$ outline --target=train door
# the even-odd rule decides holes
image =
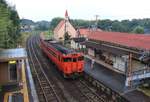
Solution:
[[[74,57],[72,59],[72,72],[77,72],[77,59],[78,58]]]
[[[69,57],[65,57],[64,59],[63,57],[64,68],[64,72],[69,74],[73,71],[71,70],[72,68],[72,59]]]
[[[12,81],[17,81],[17,65],[16,61],[9,61],[9,80]]]
[[[84,67],[84,57],[83,56],[79,56],[78,59],[78,72],[82,72]]]

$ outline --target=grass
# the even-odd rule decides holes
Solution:
[[[51,39],[53,37],[53,33],[50,29],[49,31],[45,31],[43,32],[46,39]]]
[[[150,96],[150,87],[145,87],[143,86],[137,89],[142,92],[148,96]]]
[[[33,34],[41,34],[39,33],[43,32],[46,39],[48,39],[52,38],[53,34],[53,32],[51,31],[33,31],[31,32],[21,32],[21,35],[19,39],[18,38],[18,42],[21,47],[25,47],[26,45],[26,41],[29,36]]]
[[[21,47],[25,47],[26,46],[26,42],[27,38],[31,35],[31,32],[21,32],[21,35],[19,39],[18,40],[19,44]]]

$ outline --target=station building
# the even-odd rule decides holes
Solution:
[[[20,83],[18,82],[21,81],[21,70],[22,60],[26,58],[26,54],[25,49],[19,48],[21,49],[15,49],[1,50],[0,53],[0,85],[8,85]]]
[[[132,84],[139,83],[144,79],[149,79],[150,77],[150,36],[142,34],[132,34],[116,32],[95,31],[94,31],[88,36],[88,40],[83,43],[85,45],[86,45],[88,56],[89,56],[98,60],[99,63],[109,69],[117,72],[126,76],[126,83],[125,81],[126,86],[130,86]]]
[[[0,85],[2,89],[1,89],[0,93],[3,93],[3,96],[0,97],[0,101],[4,100],[4,102],[10,101],[9,102],[13,100],[12,98],[17,96],[20,101],[18,102],[23,102],[24,99],[24,102],[29,102],[28,99],[28,95],[26,79],[25,70],[25,64],[27,56],[26,54],[26,50],[23,48],[15,48],[17,49],[12,49],[0,50]]]

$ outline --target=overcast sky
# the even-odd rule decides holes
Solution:
[[[150,0],[7,0],[10,4],[15,5],[20,17],[21,18],[25,18],[30,19],[36,21],[42,20],[46,20],[50,21],[52,18],[57,17],[64,17],[65,10],[67,9],[69,14],[70,18],[75,19],[86,19],[91,20],[95,19],[94,16],[95,15],[99,15],[99,19],[109,19],[113,20],[118,19],[116,20],[139,18],[150,18]]]

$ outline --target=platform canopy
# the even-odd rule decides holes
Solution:
[[[0,62],[4,62],[14,60],[18,60],[25,59],[27,57],[26,50],[23,48],[15,48],[17,49],[12,49],[0,50]]]

